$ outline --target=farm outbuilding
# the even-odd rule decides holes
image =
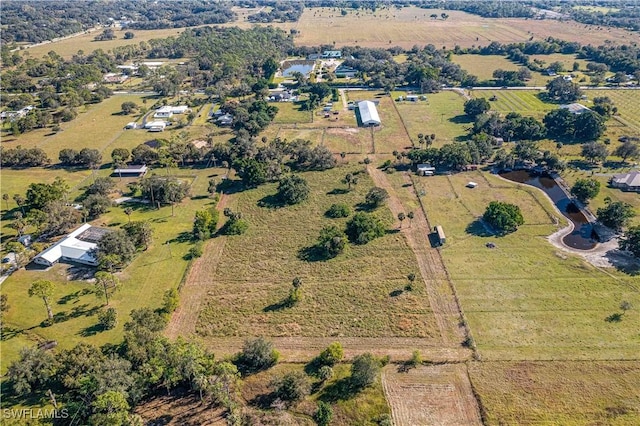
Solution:
[[[362,126],[379,126],[381,123],[378,113],[377,109],[374,103],[370,101],[362,101],[358,103],[358,107],[360,115]]]
[[[438,244],[443,246],[446,241],[446,237],[443,230],[442,226],[438,225],[434,228],[434,231],[436,234],[438,240]]]
[[[421,176],[432,176],[434,175],[436,170],[435,167],[434,167],[429,164],[418,164],[417,167],[417,174]]]
[[[113,175],[128,177],[141,177],[145,175],[148,169],[146,165],[128,165],[128,166],[117,168],[113,171]]]

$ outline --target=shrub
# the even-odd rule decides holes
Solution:
[[[246,220],[239,218],[241,219],[230,219],[225,225],[223,230],[223,234],[228,235],[239,235],[244,234],[247,230],[249,225]]]
[[[275,396],[283,401],[291,403],[301,400],[310,393],[310,385],[305,374],[299,371],[294,371],[272,380],[271,385],[274,389]]]
[[[381,368],[381,362],[368,352],[355,357],[352,364],[350,382],[355,389],[363,389],[373,384]]]
[[[245,341],[242,351],[236,356],[236,363],[240,371],[247,373],[255,372],[267,369],[276,364],[279,358],[279,353],[273,348],[273,344],[262,337],[258,337],[258,338]]]
[[[313,417],[317,425],[322,426],[326,426],[330,424],[333,414],[332,408],[328,403],[320,401],[318,404],[318,408]]]
[[[99,312],[98,317],[99,324],[106,330],[114,329],[117,324],[117,313],[116,309],[111,307],[103,311]]]
[[[378,187],[373,187],[367,194],[365,198],[366,203],[371,207],[376,208],[382,205],[385,200],[389,198],[389,194],[385,189]]]
[[[337,203],[339,204],[334,204],[327,210],[326,215],[332,218],[342,218],[347,217],[351,215],[351,210],[349,206],[343,203]]]
[[[333,342],[320,354],[319,359],[322,364],[330,366],[334,365],[342,360],[344,353],[342,345],[338,342]]]
[[[344,249],[347,241],[345,233],[335,226],[327,226],[322,228],[320,235],[316,244],[316,247],[323,257],[328,259],[338,256]]]
[[[283,203],[291,205],[300,203],[308,198],[310,191],[307,181],[301,177],[296,175],[292,175],[281,180],[278,187],[278,192],[277,196]]]
[[[164,293],[163,300],[163,304],[162,311],[166,313],[170,313],[174,312],[177,308],[179,304],[179,294],[177,289],[173,288],[168,290]]]
[[[383,236],[385,233],[385,226],[378,218],[370,214],[361,212],[354,215],[350,221],[346,224],[346,234],[351,242],[358,244],[365,244],[376,238]]]
[[[318,378],[323,382],[328,380],[333,377],[333,368],[327,365],[323,365],[318,371]]]
[[[188,252],[188,257],[189,259],[193,259],[201,257],[203,253],[203,248],[201,243],[197,243],[191,247]]]

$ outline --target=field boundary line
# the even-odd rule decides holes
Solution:
[[[400,119],[401,124],[402,122],[402,127],[403,127],[412,146],[413,147],[415,148],[415,144],[409,132],[406,124],[402,115],[399,111],[397,107],[396,103],[390,94],[389,96],[395,112]]]

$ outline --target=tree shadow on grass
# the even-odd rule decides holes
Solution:
[[[256,396],[248,402],[251,405],[265,410],[270,409],[277,397],[274,391],[269,393],[261,394]]]
[[[349,377],[345,377],[325,387],[319,396],[319,400],[328,403],[335,403],[341,400],[348,400],[356,396],[359,390],[354,387]]]
[[[355,210],[359,212],[370,212],[374,211],[379,207],[365,202],[361,202],[355,205]]]
[[[93,316],[99,311],[100,307],[96,306],[88,309],[89,304],[83,304],[73,307],[70,312],[64,311],[58,312],[54,314],[54,323],[60,323],[65,322],[71,319],[77,318],[81,316]]]
[[[83,337],[88,337],[107,330],[100,324],[94,324],[94,325],[86,327],[77,334],[81,335]]]
[[[73,301],[77,302],[80,298],[80,297],[88,294],[93,292],[90,289],[86,288],[85,289],[79,290],[75,292],[68,294],[60,298],[57,303],[60,304],[66,304]]]
[[[345,188],[335,188],[328,192],[327,191],[327,195],[342,195],[346,194],[350,192],[350,190]]]
[[[449,122],[457,124],[470,124],[474,122],[472,118],[465,114],[460,114],[462,115],[457,115],[448,119]]]
[[[399,296],[403,294],[403,290],[401,289],[395,289],[389,293],[389,296],[394,298]]]
[[[172,239],[165,241],[168,243],[184,243],[191,242],[193,239],[193,234],[188,231],[184,231],[180,233],[177,236]]]
[[[488,228],[480,218],[478,218],[467,226],[465,230],[466,233],[474,236],[485,237],[493,237],[497,235],[488,229]],[[437,244],[437,233],[431,233],[429,236],[431,242],[432,237],[434,238]]]
[[[323,262],[331,259],[325,255],[320,248],[315,245],[307,247],[304,247],[299,250],[297,256],[300,260],[308,262]]]
[[[590,171],[596,167],[598,167],[592,163],[585,160],[578,159],[574,159],[567,162],[570,167],[585,171]]]
[[[619,250],[610,250],[604,255],[614,267],[618,270],[622,272],[631,276],[636,276],[640,275],[640,259],[637,259],[628,254]]]
[[[263,312],[275,312],[284,310],[293,307],[291,300],[287,297],[277,302],[263,308]]]
[[[261,207],[273,209],[277,209],[285,207],[286,205],[282,200],[278,198],[276,194],[272,194],[264,197],[257,201],[257,206]]]

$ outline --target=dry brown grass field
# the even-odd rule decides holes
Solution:
[[[499,19],[484,18],[463,12],[406,7],[401,9],[380,9],[375,12],[358,10],[350,10],[346,16],[341,16],[339,10],[330,8],[306,8],[298,23],[276,24],[286,30],[296,28],[300,32],[295,44],[305,45],[334,44],[338,47],[346,45],[358,45],[372,47],[383,47],[398,46],[409,48],[415,45],[433,44],[438,47],[446,46],[451,49],[456,45],[463,47],[486,45],[493,41],[508,43],[546,38],[550,36],[566,40],[597,45],[603,44],[607,40],[619,42],[637,41],[637,34],[618,29],[603,29],[574,22],[562,22],[555,20]],[[446,20],[431,20],[430,15],[434,13],[439,15],[445,11],[450,17]]]
[[[640,394],[637,387],[640,382],[640,366],[639,362],[611,361],[583,362],[560,361],[550,362],[524,361],[520,362],[502,362],[472,363],[468,366],[471,380],[484,408],[484,420],[486,425],[545,425],[549,424],[582,425],[637,425],[640,417]]]

